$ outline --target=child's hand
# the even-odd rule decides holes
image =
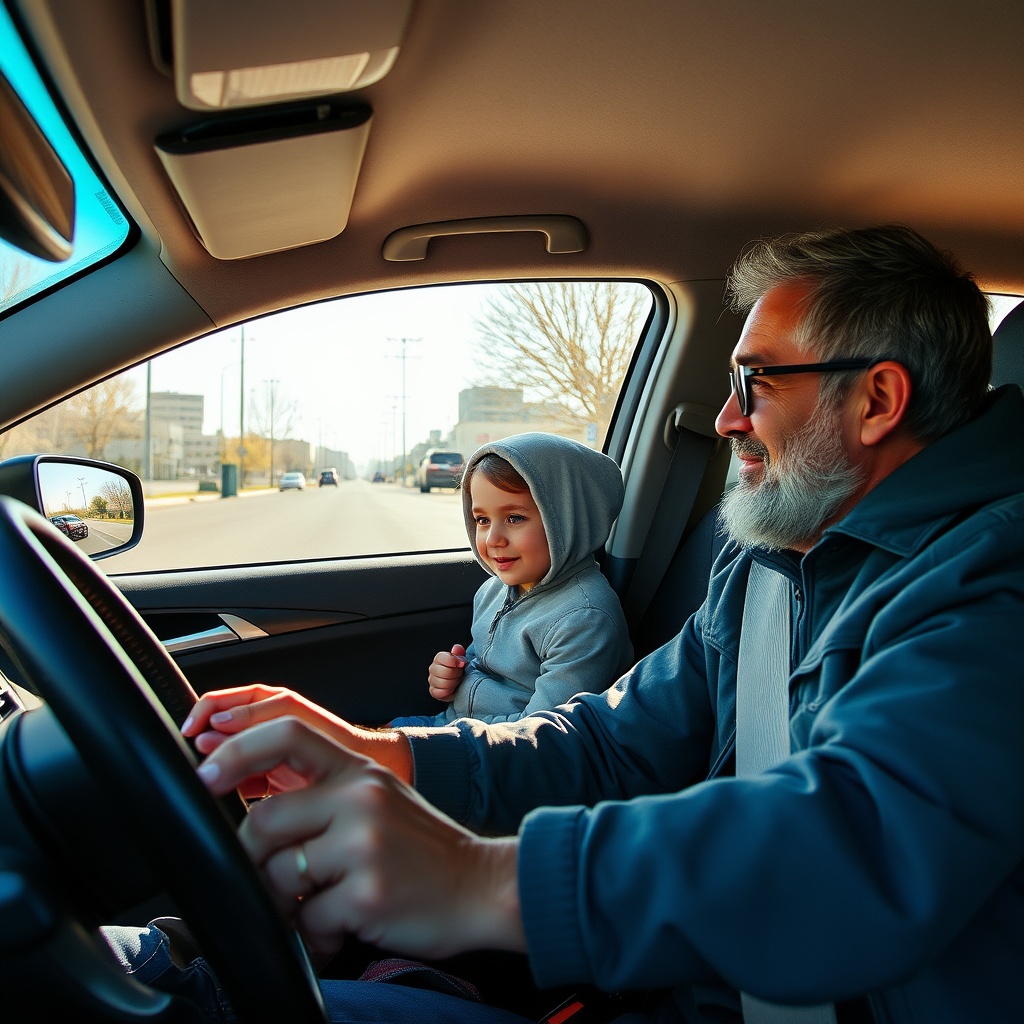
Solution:
[[[428,670],[428,685],[431,696],[442,701],[451,702],[463,676],[466,664],[465,649],[462,645],[457,644],[452,647],[451,652],[440,652],[436,654]]]

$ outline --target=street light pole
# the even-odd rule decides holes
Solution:
[[[226,453],[225,436],[224,401],[224,376],[227,370],[232,369],[239,363],[235,361],[222,368],[220,375],[220,457],[222,464],[225,460]]]
[[[402,443],[401,466],[402,485],[404,486],[407,473],[407,449],[406,426],[406,377],[407,343],[412,342],[420,342],[423,338],[389,338],[388,341],[399,342],[402,346],[401,354],[402,370]]]

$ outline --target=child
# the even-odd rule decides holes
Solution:
[[[475,595],[471,645],[464,651],[460,644],[435,656],[428,673],[430,694],[449,703],[448,709],[436,716],[403,717],[390,722],[391,726],[443,725],[465,716],[486,722],[508,722],[568,701],[577,692],[603,690],[632,664],[632,649],[619,600],[597,565],[593,553],[604,544],[624,498],[620,471],[613,460],[575,441],[549,434],[528,432],[480,447],[469,460],[461,485],[467,531],[477,559],[492,578],[484,582]]]

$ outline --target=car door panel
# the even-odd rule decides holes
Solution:
[[[350,559],[113,577],[114,581],[172,653],[197,692],[255,682],[291,687],[347,719],[368,724],[380,724],[399,714],[434,713],[444,707],[427,696],[426,669],[435,651],[469,641],[473,596],[485,575],[467,551],[382,558]],[[174,650],[174,643],[214,633],[214,642]]]

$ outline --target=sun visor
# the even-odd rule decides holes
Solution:
[[[339,235],[346,226],[373,114],[367,107],[351,108],[325,102],[278,107],[204,122],[157,139],[155,149],[191,220],[198,237],[213,256],[223,260],[239,259],[316,243]]]
[[[149,0],[146,6],[151,48],[155,66],[174,78],[178,101],[188,109],[205,112],[292,102],[362,89],[383,78],[396,63],[413,0],[234,0]]]

